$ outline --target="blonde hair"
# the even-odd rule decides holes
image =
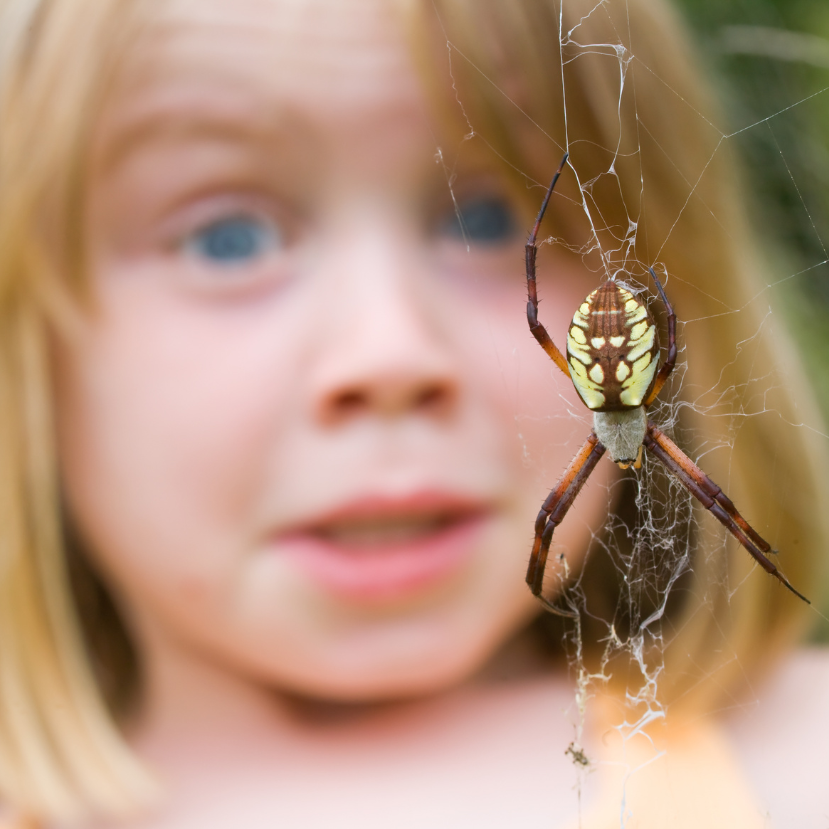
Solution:
[[[653,0],[596,4],[590,0],[528,0],[507,4],[494,0],[433,0],[441,26],[437,30],[420,17],[419,41],[434,44],[425,62],[434,62],[442,50],[452,90],[434,84],[435,98],[468,138],[482,139],[527,192],[535,211],[565,147],[582,186],[566,170],[544,223],[550,234],[602,280],[620,270],[648,283],[647,266],[662,264],[669,275],[668,293],[679,318],[680,362],[687,361],[659,397],[675,403],[655,405],[653,417],[703,449],[703,466],[761,532],[787,552],[779,563],[791,582],[815,593],[826,578],[822,554],[829,531],[826,515],[809,508],[823,499],[802,497],[804,492],[828,493],[823,477],[827,451],[801,423],[821,423],[792,346],[783,329],[767,327],[768,305],[752,300],[763,293],[762,271],[739,192],[736,161],[717,123],[723,120],[710,99],[678,19],[666,4]],[[696,501],[686,527],[664,513],[679,504],[663,494],[654,500],[628,489],[616,508],[630,524],[640,522],[645,540],[654,544],[667,528],[692,557],[676,592],[686,598],[668,602],[668,583],[683,566],[658,567],[659,551],[631,541],[627,525],[610,542],[638,589],[620,579],[600,541],[578,580],[584,609],[581,646],[589,669],[604,671],[611,657],[631,658],[631,646],[617,648],[615,639],[640,635],[649,616],[656,646],[645,657],[646,669],[660,668],[660,701],[692,700],[696,706],[719,704],[791,643],[815,615],[778,583],[758,572],[748,553],[730,538],[723,554],[723,531]],[[619,665],[618,676],[631,686],[644,681]],[[654,463],[648,477],[671,486]],[[758,372],[764,380],[756,391],[751,387]],[[784,432],[786,451],[777,451]],[[553,620],[558,636],[565,630]]]
[[[0,391],[3,415],[0,419],[0,705],[0,799],[22,813],[73,820],[91,809],[117,814],[150,797],[154,785],[131,754],[109,714],[92,671],[69,587],[51,397],[50,331],[67,321],[73,296],[82,295],[79,224],[83,209],[81,184],[86,144],[108,72],[125,44],[123,3],[113,0],[59,1],[7,0],[0,7],[0,281]]]
[[[771,516],[780,542],[799,537],[799,554],[785,556],[784,570],[794,585],[812,586],[827,530],[822,516],[810,514],[792,484],[820,489],[822,452],[808,446],[804,429],[789,429],[786,454],[774,453],[778,423],[799,421],[809,400],[787,340],[778,332],[755,337],[763,321],[755,306],[739,307],[756,292],[755,262],[735,187],[732,162],[707,139],[704,114],[712,112],[676,23],[659,3],[625,0],[623,17],[614,21],[605,4],[582,20],[576,43],[613,44],[629,38],[635,61],[636,102],[619,102],[607,69],[594,60],[567,60],[563,86],[558,11],[552,0],[437,0],[433,3],[404,4],[415,47],[448,121],[458,121],[457,99],[445,95],[449,70],[463,105],[462,128],[469,122],[524,186],[527,172],[539,182],[549,175],[565,143],[561,119],[565,110],[573,163],[584,182],[607,171],[613,159],[617,176],[598,179],[593,194],[602,219],[595,244],[583,258],[595,271],[650,262],[657,251],[671,274],[670,295],[680,315],[706,321],[679,329],[689,357],[684,383],[712,416],[701,425],[694,407],[684,409],[683,420],[730,451],[706,455],[705,465],[749,517]],[[91,810],[124,814],[153,795],[153,785],[130,753],[107,706],[133,681],[81,629],[89,607],[73,598],[67,562],[68,531],[62,514],[51,396],[50,332],[68,321],[85,294],[79,224],[83,211],[83,180],[89,136],[123,55],[141,30],[147,3],[123,0],[1,0],[0,5],[0,395],[0,575],[0,798],[17,810],[46,818],[71,819]],[[752,567],[747,553],[730,543],[726,560],[699,545],[685,590],[693,597],[667,614],[677,632],[668,643],[664,692],[671,700],[714,669],[713,646],[728,641],[741,670],[791,641],[806,617],[789,594],[761,574],[752,574],[732,598],[725,589],[724,568],[736,584]],[[780,416],[741,419],[738,441],[729,430],[734,399],[705,402],[701,396],[745,388],[752,371],[751,359],[790,380],[768,404]],[[590,247],[591,232],[572,218],[581,212],[561,199],[549,221],[575,248]],[[618,241],[629,221],[628,207],[641,199],[642,226],[629,247]],[[563,31],[570,31],[593,4],[565,2]],[[598,600],[602,579],[583,579],[588,605]],[[788,484],[779,489],[766,477],[768,457],[775,457],[775,477]],[[645,146],[643,127],[653,136],[653,149],[625,158],[630,149]],[[583,197],[571,182],[561,189],[577,206]],[[801,416],[796,418],[788,395],[796,392]],[[734,344],[753,341],[750,359]],[[118,674],[112,689],[104,683],[107,669]],[[530,188],[527,201],[535,203],[542,190]],[[721,305],[716,312],[706,304],[713,295]],[[619,584],[605,580],[611,599]],[[712,612],[698,612],[705,596]],[[728,217],[727,229],[710,217]],[[454,56],[449,68],[440,54]]]

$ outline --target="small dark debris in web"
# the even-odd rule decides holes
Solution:
[[[565,754],[571,755],[574,763],[584,767],[590,766],[590,762],[588,758],[585,754],[582,748],[578,747],[574,742],[572,742],[565,751]]]

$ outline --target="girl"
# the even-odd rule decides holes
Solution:
[[[523,582],[533,524],[541,502],[591,428],[586,411],[527,331],[521,249],[555,163],[568,148],[572,158],[544,222],[554,239],[539,250],[540,316],[559,342],[583,296],[611,274],[645,286],[648,264],[661,262],[680,322],[681,368],[655,413],[776,547],[788,580],[813,598],[825,523],[818,509],[824,445],[791,425],[813,417],[786,339],[766,318],[729,160],[676,22],[658,0],[602,5],[542,1],[412,3],[366,0],[3,0],[0,63],[0,362],[1,372],[0,789],[11,818],[47,825],[226,826],[620,825],[760,826],[765,803],[714,711],[760,698],[751,683],[803,627],[809,608],[773,581],[652,466],[624,474],[604,460],[557,532],[546,592],[578,606],[577,620],[544,615]]]

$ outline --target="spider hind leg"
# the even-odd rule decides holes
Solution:
[[[543,581],[548,554],[555,528],[563,519],[601,457],[605,452],[605,448],[596,435],[593,431],[545,501],[538,515],[535,526],[535,538],[527,573],[526,580],[532,592],[551,613],[573,618],[576,614],[558,607],[548,600],[542,595]]]
[[[807,598],[793,587],[774,564],[765,554],[773,552],[770,545],[748,524],[718,486],[653,423],[649,422],[644,445],[685,487],[696,498],[723,524],[765,571],[776,578],[804,602],[812,604]]]

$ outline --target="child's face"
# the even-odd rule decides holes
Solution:
[[[522,257],[526,219],[493,161],[474,140],[452,146],[434,119],[385,0],[183,0],[171,3],[165,35],[136,55],[97,133],[90,183],[87,237],[98,312],[60,358],[58,396],[64,479],[71,508],[96,558],[123,600],[146,659],[170,651],[266,685],[335,698],[370,699],[436,689],[468,675],[538,610],[523,579],[541,501],[589,431],[589,420],[569,415],[563,397],[581,413],[573,392],[527,331]],[[539,256],[556,274],[542,283],[542,318],[558,341],[588,285],[551,247]],[[607,502],[603,464],[556,537],[575,566]],[[453,198],[466,213],[469,249],[456,229]]]

